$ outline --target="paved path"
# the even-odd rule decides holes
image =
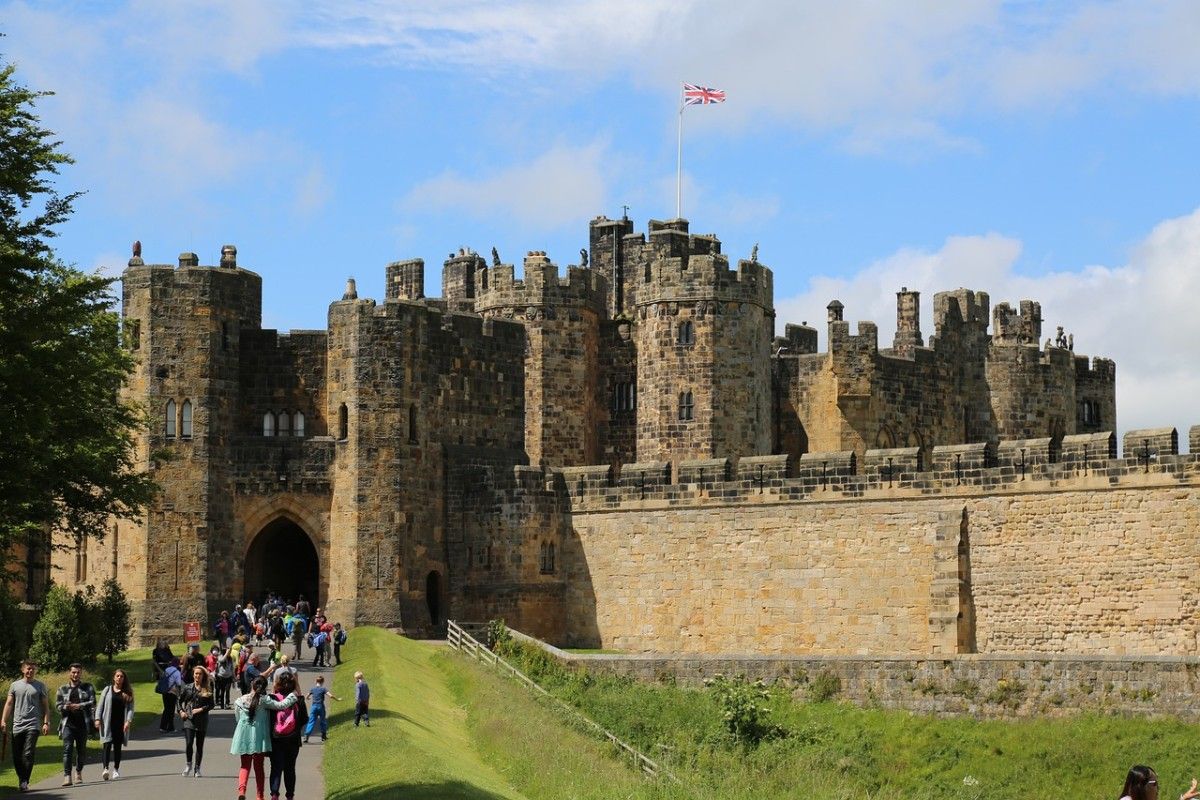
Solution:
[[[233,710],[215,710],[209,724],[201,778],[185,778],[181,774],[185,764],[183,733],[159,735],[154,724],[132,732],[130,745],[122,752],[121,779],[104,783],[101,779],[101,748],[97,740],[89,741],[83,785],[62,787],[62,772],[31,787],[30,797],[81,800],[95,798],[115,798],[157,800],[164,798],[219,798],[236,796],[239,760],[229,752],[234,723]],[[297,800],[318,800],[324,797],[324,780],[322,767],[323,745],[315,735],[309,744],[302,746],[297,764]],[[332,685],[332,670],[316,670],[303,660],[299,666],[301,687],[306,691],[312,686],[317,673],[324,673],[327,687]],[[155,694],[149,701],[138,695],[139,708],[146,708],[143,703],[149,702],[153,708],[161,710],[161,699]],[[247,796],[254,798],[254,780],[251,772]],[[264,761],[264,773],[269,777],[269,761]],[[53,730],[49,736],[57,738]]]

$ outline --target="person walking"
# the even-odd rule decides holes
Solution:
[[[60,687],[56,694],[56,707],[60,715],[59,736],[63,743],[63,787],[72,785],[72,763],[74,760],[74,783],[79,784],[83,782],[82,771],[85,761],[87,742],[93,728],[96,697],[95,690],[91,684],[82,681],[82,664],[74,663],[69,666],[68,683]]]
[[[314,652],[314,656],[312,665],[315,667],[326,667],[326,648],[329,637],[325,631],[318,629],[312,638],[312,645]]]
[[[370,728],[369,717],[369,700],[370,694],[369,687],[362,672],[358,671],[354,675],[356,683],[355,688],[355,717],[354,724],[357,728],[361,720],[365,721],[366,726]]]
[[[153,677],[155,681],[159,680],[173,659],[175,658],[166,640],[161,638],[157,640],[156,645],[152,652]]]
[[[215,676],[216,694],[215,703],[218,708],[225,709],[230,708],[230,697],[235,671],[235,660],[231,650],[227,649],[219,653],[216,661]]]
[[[200,777],[204,746],[210,713],[215,704],[208,671],[202,666],[198,666],[193,669],[193,682],[183,687],[180,692],[178,713],[182,721],[185,743],[186,766],[182,774],[186,777]]]
[[[305,636],[304,625],[298,620],[294,620],[291,631],[291,637],[294,648],[292,659],[296,661],[300,660],[302,656],[302,648]]]
[[[299,700],[294,693],[279,701],[266,694],[267,680],[260,676],[253,681],[250,692],[238,698],[234,703],[236,726],[232,740],[230,753],[240,757],[240,767],[238,779],[238,800],[245,800],[250,771],[254,771],[258,800],[265,800],[263,794],[265,779],[263,772],[264,754],[271,751],[271,739],[269,729],[273,721],[269,712],[289,708]]]
[[[12,753],[14,768],[18,778],[19,791],[28,791],[30,777],[34,764],[37,741],[40,735],[48,734],[50,720],[48,694],[44,684],[35,679],[37,664],[26,659],[21,665],[22,677],[11,684],[3,711],[0,715],[0,733],[7,736],[10,713],[12,718]]]
[[[163,710],[160,719],[160,733],[173,733],[175,729],[175,712],[179,689],[182,685],[182,675],[177,658],[172,658],[155,687],[155,691],[162,696]]]
[[[309,690],[308,695],[312,701],[307,724],[304,730],[303,739],[306,744],[316,725],[319,721],[321,740],[326,742],[328,733],[328,727],[326,707],[326,697],[335,700],[341,700],[324,685],[324,675],[317,675],[315,679],[315,685]]]
[[[99,734],[102,745],[103,770],[101,774],[102,780],[118,779],[122,749],[128,742],[128,735],[134,715],[134,702],[133,689],[124,670],[119,668],[113,674],[112,685],[104,687],[97,705],[95,727]],[[112,771],[108,771],[111,757]]]
[[[344,629],[340,622],[334,624],[334,630],[332,635],[333,647],[334,665],[341,665],[342,661],[341,654],[341,648],[347,641],[348,636],[345,628]]]
[[[1119,800],[1157,800],[1159,796],[1159,789],[1158,776],[1152,768],[1142,765],[1135,765],[1128,772]],[[1189,790],[1180,795],[1180,800],[1191,800],[1199,796],[1197,779],[1193,779]]]
[[[296,780],[296,762],[301,744],[301,730],[310,720],[304,700],[298,693],[293,674],[289,672],[277,675],[274,686],[274,699],[279,700],[294,693],[300,698],[293,708],[274,712],[271,730],[272,740],[270,754],[271,766],[269,780],[271,800],[278,800],[282,783],[286,798],[290,800],[294,797]]]

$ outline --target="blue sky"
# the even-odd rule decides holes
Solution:
[[[733,258],[759,244],[760,260],[775,269],[778,323],[823,320],[826,302],[839,297],[849,319],[875,319],[886,344],[894,327],[894,294],[902,285],[922,290],[926,336],[933,292],[963,286],[989,291],[993,302],[1040,299],[1049,336],[1059,323],[1075,334],[1076,351],[1117,359],[1119,427],[1200,424],[1196,403],[1200,281],[1200,170],[1196,155],[1200,117],[1200,2],[1041,3],[986,0],[806,3],[646,0],[374,2],[0,3],[0,47],[29,87],[56,91],[39,109],[78,162],[63,173],[62,186],[88,191],[57,242],[63,259],[117,275],[138,238],[147,261],[169,263],[190,249],[211,265],[226,241],[238,245],[240,263],[264,276],[264,325],[284,329],[325,327],[326,310],[352,274],[362,296],[382,297],[384,264],[403,257],[427,260],[426,294],[439,294],[441,260],[462,245],[518,263],[527,250],[545,250],[561,266],[577,261],[591,217],[630,208],[637,225],[674,215],[675,138],[680,80],[726,89],[729,102],[685,112],[684,211],[695,232],[716,232]]]

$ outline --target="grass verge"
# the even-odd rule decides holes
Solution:
[[[150,648],[129,650],[117,656],[111,664],[102,658],[96,664],[85,667],[84,680],[93,684],[98,696],[102,688],[110,683],[116,668],[124,669],[134,688],[135,707],[134,730],[131,734],[131,746],[137,747],[138,731],[156,728],[162,710],[161,699],[153,690]],[[36,783],[52,775],[62,773],[62,743],[57,735],[59,716],[54,706],[55,694],[59,686],[67,682],[67,672],[39,672],[36,678],[46,685],[49,695],[51,722],[49,735],[39,737],[31,783]],[[0,767],[0,799],[17,793],[17,779],[12,763],[11,739],[8,752]],[[99,740],[94,739],[89,742],[88,755],[89,764],[84,770],[94,778],[99,774]],[[9,686],[17,676],[6,677],[0,684],[0,691],[6,699]],[[186,652],[180,646],[174,646],[174,653]]]
[[[713,692],[567,671],[540,649],[517,646],[519,665],[543,686],[653,757],[660,753],[683,782],[678,797],[766,800],[803,795],[836,798],[931,798],[936,799],[1021,798],[1046,794],[1090,800],[1110,800],[1118,794],[1128,768],[1136,762],[1155,766],[1164,785],[1163,797],[1183,791],[1200,768],[1194,745],[1200,727],[1172,718],[1150,719],[1095,715],[1009,721],[926,717],[899,711],[858,708],[844,703],[797,701],[786,687],[769,691],[769,719],[784,734],[751,747],[732,740]]]

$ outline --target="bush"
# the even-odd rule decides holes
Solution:
[[[839,677],[830,670],[823,670],[811,680],[808,691],[810,701],[818,703],[829,701],[841,693],[841,682]]]
[[[89,663],[93,663],[102,648],[103,632],[101,628],[94,586],[89,585],[82,591],[76,591],[72,599],[79,630],[79,642],[80,660]]]
[[[783,734],[782,729],[770,723],[769,692],[761,681],[750,683],[742,675],[730,680],[720,674],[704,682],[713,694],[721,711],[726,730],[741,744],[755,745],[768,738],[777,738]]]
[[[73,662],[83,660],[83,648],[80,641],[81,633],[74,598],[64,587],[54,584],[46,595],[41,614],[33,630],[33,640],[28,657],[47,671],[62,671]]]
[[[512,642],[513,638],[505,623],[503,618],[489,620],[487,624],[487,646],[493,651],[503,656],[510,650],[509,646]]]
[[[129,639],[131,608],[123,589],[113,577],[105,580],[97,604],[98,620],[101,633],[99,650],[105,654],[110,664],[116,654],[123,652],[129,648]]]

